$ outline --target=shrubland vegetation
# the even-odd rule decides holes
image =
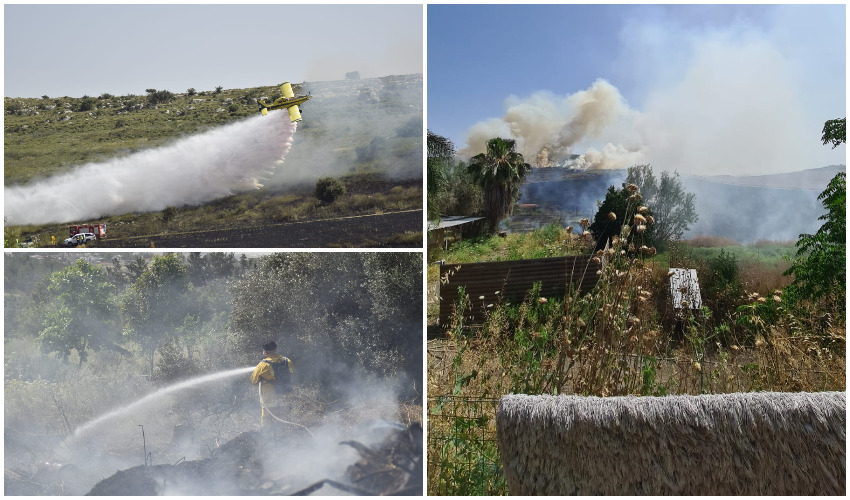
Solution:
[[[794,250],[793,242],[759,242],[746,246],[712,236],[679,242],[675,231],[659,253],[651,214],[660,211],[649,196],[644,197],[635,183],[624,183],[622,190],[611,187],[593,228],[588,220],[582,221],[583,235],[556,224],[526,235],[486,236],[460,243],[450,250],[429,249],[429,263],[441,259],[453,263],[594,253],[607,262],[596,288],[585,296],[574,290],[561,297],[545,297],[536,286],[521,303],[497,303],[482,325],[469,325],[462,320],[462,313],[477,297],[462,299],[445,337],[430,343],[428,362],[429,494],[507,494],[495,440],[494,408],[499,396],[511,393],[542,394],[574,394],[590,396],[698,394],[749,391],[846,391],[845,174],[838,174],[821,195],[826,212],[821,229],[815,235],[801,235]],[[669,267],[691,268],[698,271],[702,307],[673,309]],[[429,264],[429,321],[435,317],[440,267]],[[610,238],[610,247],[598,246],[598,237]],[[682,206],[692,205],[685,194]]]

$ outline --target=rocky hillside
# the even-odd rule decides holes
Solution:
[[[274,85],[242,89],[187,90],[183,92],[149,89],[147,95],[116,96],[106,93],[99,96],[22,98],[8,97],[4,98],[4,185],[18,184],[68,171],[80,165],[157,146],[176,139],[251,116],[257,112],[257,98],[271,99],[279,97],[279,87]],[[422,74],[386,76],[382,78],[293,84],[296,94],[313,93],[313,99],[305,104],[303,128],[325,135],[325,147],[348,147],[367,146],[375,135],[348,127],[347,137],[338,137],[336,122],[358,123],[368,130],[383,131],[389,126],[399,127],[411,121],[418,121],[421,139],[423,91]],[[328,139],[328,126],[334,129],[334,142]],[[416,135],[414,126],[409,135]],[[322,123],[321,117],[330,118]]]

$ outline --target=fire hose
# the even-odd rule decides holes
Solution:
[[[273,414],[267,406],[265,405],[262,393],[262,385],[263,381],[261,379],[258,384],[259,390],[259,398],[262,408],[272,417],[276,420],[282,423],[291,425],[303,428],[311,437],[314,437],[308,428],[300,424],[294,422],[290,422],[282,419]]]

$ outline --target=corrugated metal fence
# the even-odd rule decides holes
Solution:
[[[469,325],[483,322],[488,309],[503,301],[516,303],[521,302],[536,281],[541,283],[541,296],[548,297],[563,296],[568,288],[573,289],[577,288],[583,293],[590,291],[600,279],[597,273],[601,268],[602,264],[591,260],[591,256],[571,256],[511,261],[452,264],[440,264],[440,304],[439,321],[441,327],[449,327],[459,296],[458,287],[464,287],[466,296],[470,299],[470,307],[464,311],[464,322]]]

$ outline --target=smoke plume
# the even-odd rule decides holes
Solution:
[[[502,119],[493,119],[476,124],[469,130],[466,153],[471,155],[483,152],[487,141],[494,137],[509,137],[517,140],[518,150],[529,160],[548,163],[557,163],[569,157],[576,145],[584,140],[602,138],[616,123],[635,119],[636,113],[630,109],[618,90],[607,81],[599,79],[587,89],[565,96],[557,96],[548,92],[538,92],[526,99],[510,97],[506,105],[506,113]],[[621,157],[634,157],[640,147],[609,144],[604,144],[602,153],[594,149],[589,157],[582,159],[588,167],[600,167],[615,163],[622,163]]]
[[[105,162],[87,164],[69,173],[49,178],[28,185],[4,187],[6,224],[18,225],[76,221],[131,212],[158,211],[167,207],[198,204],[231,194],[258,188],[262,180],[269,177],[283,161],[291,146],[296,126],[290,123],[286,112],[254,117],[180,140],[168,146],[140,152]]]
[[[460,153],[466,157],[483,152],[486,141],[494,137],[513,138],[528,162],[536,166],[568,165],[578,168],[621,168],[648,162],[656,169],[697,175],[760,174],[797,171],[845,162],[845,146],[831,150],[819,141],[825,120],[843,117],[845,106],[844,46],[829,41],[844,33],[844,19],[821,8],[784,6],[769,10],[756,22],[745,17],[720,25],[687,25],[674,18],[653,18],[651,8],[645,19],[636,14],[619,32],[620,47],[603,74],[611,80],[599,79],[583,90],[550,89],[561,94],[540,91],[525,97],[506,97],[504,116],[475,123],[467,132],[467,148]]]

